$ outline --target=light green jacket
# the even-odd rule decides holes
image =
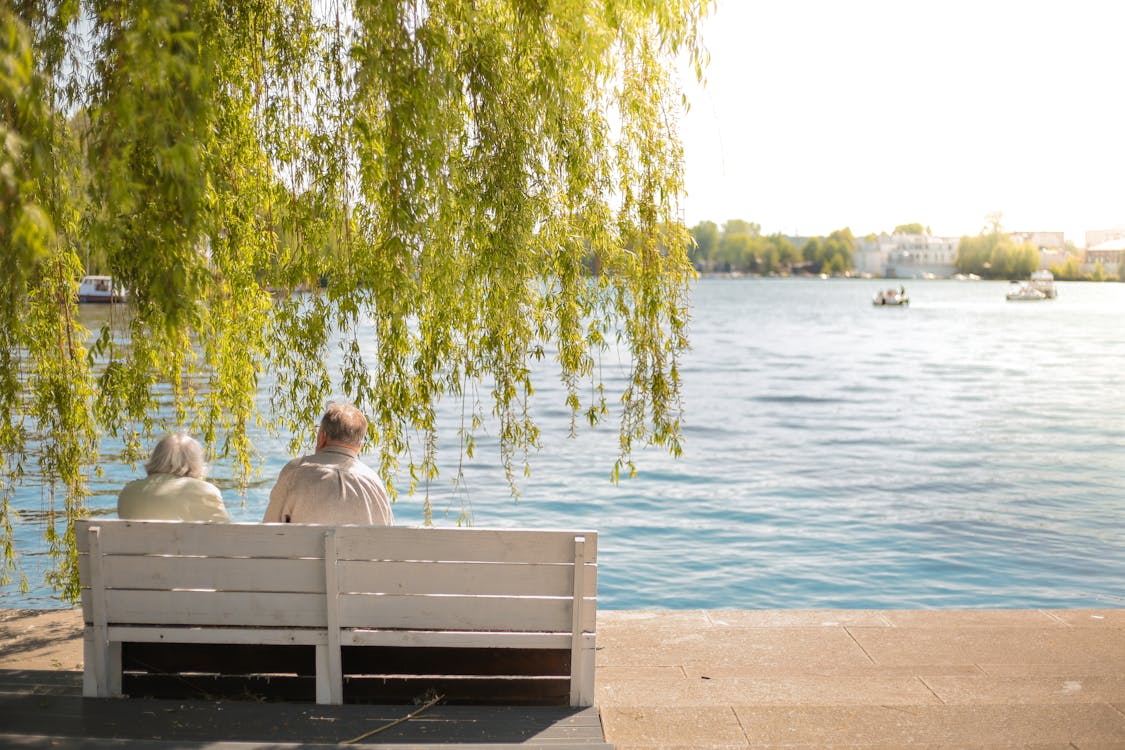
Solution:
[[[219,488],[208,482],[193,478],[160,473],[154,473],[144,478],[130,482],[121,491],[118,498],[118,516],[123,519],[144,520],[168,520],[230,522]]]

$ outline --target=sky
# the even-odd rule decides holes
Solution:
[[[1079,247],[1085,246],[1085,232],[1125,225],[1125,2],[1102,0],[721,0],[704,25],[703,38],[711,59],[702,88],[685,71],[681,81],[691,106],[680,122],[688,193],[683,205],[687,225],[738,218],[758,223],[766,233],[821,235],[849,226],[856,236],[893,230],[896,225],[918,222],[940,237],[976,234],[997,211],[1005,231],[1060,231]]]

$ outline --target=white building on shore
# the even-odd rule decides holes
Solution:
[[[1104,272],[1109,275],[1120,275],[1125,265],[1125,232],[1122,237],[1106,241],[1086,249],[1085,260],[1081,267],[1082,273],[1093,274],[1099,262]]]
[[[854,264],[858,273],[891,278],[948,278],[956,273],[955,261],[960,237],[937,237],[919,234],[891,234],[883,233],[873,238],[859,238],[857,242]]]
[[[1065,249],[1065,243],[1064,232],[1044,231],[1009,232],[1009,237],[1013,243],[1018,245],[1029,242],[1037,247],[1040,251],[1047,250],[1061,251]]]
[[[1042,231],[1031,231],[1029,232],[1012,232],[1009,236],[1013,243],[1017,244],[1030,243],[1036,247],[1039,253],[1039,270],[1048,270],[1052,264],[1063,265],[1069,256],[1065,242],[1064,232]]]
[[[1089,249],[1113,240],[1125,239],[1125,226],[1118,226],[1112,229],[1094,230],[1087,230],[1085,233],[1085,247]]]

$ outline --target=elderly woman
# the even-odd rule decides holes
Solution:
[[[203,449],[198,442],[189,436],[181,434],[170,434],[159,441],[145,466],[147,477],[129,482],[118,496],[118,516],[123,519],[230,522],[219,489],[203,479],[205,469]]]

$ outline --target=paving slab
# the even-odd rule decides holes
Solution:
[[[850,625],[876,627],[892,625],[892,621],[888,619],[886,611],[876,610],[712,610],[705,612],[712,626],[723,627],[837,627]]]
[[[963,744],[926,743],[912,746],[912,750],[1121,750],[1120,746],[1084,745],[1080,748],[1070,743],[1049,743],[989,745],[985,746],[977,745],[968,746]],[[873,744],[847,742],[843,744],[817,744],[815,750],[903,750],[902,744]],[[700,750],[698,745],[630,745],[628,750]],[[754,750],[792,750],[796,747],[809,747],[805,745],[798,746],[787,743],[758,743],[753,746]],[[737,748],[746,747],[745,745],[721,747]],[[711,746],[707,750],[715,750],[721,746]]]
[[[1117,659],[1094,663],[1086,662],[1079,665],[1057,664],[1031,664],[1011,663],[997,664],[982,662],[976,665],[984,675],[995,677],[1025,677],[1029,679],[1039,677],[1051,677],[1071,679],[1077,676],[1119,676],[1125,673],[1125,666]]]
[[[193,748],[213,741],[257,743],[307,743],[332,745],[354,741],[369,744],[396,744],[417,747],[445,747],[473,743],[499,747],[549,745],[607,750],[597,708],[482,706],[434,706],[405,720],[417,708],[413,706],[284,704],[249,701],[132,699],[91,699],[72,694],[52,696],[0,696],[0,732],[11,735],[55,737],[57,746],[66,747],[72,738],[93,738],[134,742],[177,741]],[[0,735],[0,746],[12,744]]]
[[[960,748],[1022,746],[1033,744],[1066,746],[1070,742],[1081,748],[1083,743],[1125,743],[1125,716],[1104,704],[1070,706],[1048,705],[1017,706],[999,705],[931,706],[866,706],[844,707],[817,706],[767,707],[751,705],[734,707],[751,745],[755,747],[782,745],[814,747],[836,744],[884,745],[915,748],[934,745]]]
[[[608,706],[602,709],[601,714],[607,741],[612,742],[619,750],[648,745],[705,748],[746,748],[749,743],[734,709],[728,705],[676,707],[642,705],[638,706]]]
[[[1125,609],[1109,609],[1105,610],[1050,610],[1051,615],[1068,625],[1084,627],[1108,627],[1125,628]]]
[[[945,628],[954,627],[959,629],[974,628],[1032,628],[1065,627],[1067,623],[1047,610],[929,610],[915,611],[887,611],[883,613],[886,620],[892,627],[909,628]]]
[[[941,704],[940,700],[924,681],[916,677],[871,675],[860,682],[853,676],[831,677],[812,675],[788,675],[766,679],[729,675],[722,677],[699,676],[694,678],[654,679],[615,679],[596,694],[600,707],[639,705],[668,707],[711,706],[733,701],[753,703],[759,705],[869,705],[873,703],[889,705],[914,705]]]
[[[1066,703],[1109,703],[1125,700],[1125,675],[1094,675],[1044,676],[1023,674],[1006,677],[980,676],[930,676],[920,679],[944,704],[1005,704],[1012,705]]]
[[[983,676],[987,674],[979,665],[879,665],[868,663],[864,664],[819,664],[805,667],[796,672],[793,665],[689,665],[682,668],[685,675],[690,678],[705,676],[712,679],[726,677],[743,677],[772,680],[792,677],[797,674],[807,677],[841,678],[845,677],[854,680],[865,680],[878,677],[972,676]]]
[[[709,628],[712,624],[707,611],[703,610],[598,610],[597,619],[599,627],[605,626],[629,628],[640,626],[646,629],[656,628],[688,631],[694,629]]]
[[[976,664],[984,662],[1002,664],[1063,664],[1072,665],[1095,664],[1104,662],[1125,663],[1125,633],[1114,628],[1008,627],[955,626],[951,624],[943,627],[916,627],[882,628],[852,627],[846,628],[869,657],[878,665],[927,663],[932,664]]]
[[[831,664],[870,665],[871,660],[843,627],[782,627],[768,628],[716,626],[702,630],[661,628],[645,626],[617,628],[599,623],[597,666],[633,666],[737,664],[759,666],[764,664],[808,667]]]

